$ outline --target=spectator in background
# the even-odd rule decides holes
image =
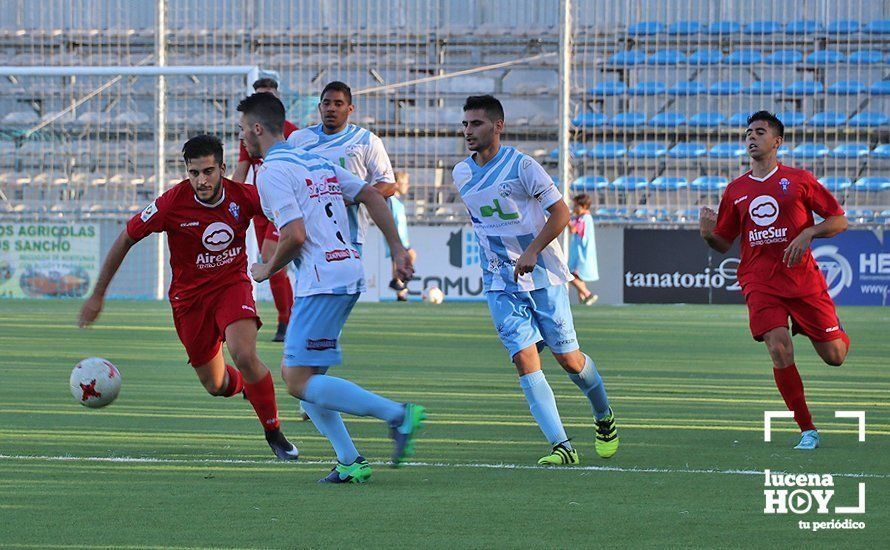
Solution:
[[[569,224],[571,234],[570,241],[568,267],[574,277],[570,284],[577,290],[580,302],[586,305],[593,305],[599,297],[588,289],[585,281],[595,281],[599,280],[596,253],[595,231],[593,219],[590,213],[591,199],[587,194],[581,194],[573,197],[573,216]]]
[[[389,206],[394,218],[400,239],[408,251],[412,264],[416,261],[416,254],[415,250],[411,248],[408,233],[408,227],[405,206],[401,201],[401,197],[407,196],[410,176],[407,172],[401,171],[395,173],[396,187],[394,195],[388,199]],[[392,273],[392,279],[390,282],[389,287],[397,292],[397,301],[407,301],[408,297],[407,281],[402,281],[399,277],[396,268],[395,262],[393,262]],[[387,246],[387,256],[390,256],[389,250]]]

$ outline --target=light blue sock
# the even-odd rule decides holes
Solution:
[[[347,430],[340,413],[319,406],[306,401],[301,401],[304,410],[308,415],[319,432],[330,441],[340,463],[345,464],[352,464],[357,458],[359,454]]]
[[[519,377],[519,381],[529,405],[531,413],[550,444],[555,445],[568,441],[556,404],[555,397],[542,371],[537,371]]]
[[[570,374],[569,377],[581,390],[589,400],[592,406],[596,419],[600,420],[608,415],[610,407],[605,388],[601,377],[597,370],[595,365],[590,357],[584,354],[585,360],[585,365],[581,372],[577,374]]]
[[[359,416],[370,416],[383,420],[392,425],[402,422],[405,410],[403,405],[370,392],[347,380],[325,375],[315,375],[310,377],[304,389],[303,400],[324,408]]]

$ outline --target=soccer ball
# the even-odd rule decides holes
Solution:
[[[100,408],[112,403],[117,397],[120,391],[121,383],[121,376],[119,370],[110,362],[104,359],[96,357],[91,357],[81,361],[73,368],[70,378],[70,387],[73,397],[84,406],[92,408]]]
[[[437,287],[432,287],[427,289],[425,294],[425,298],[429,303],[434,304],[441,304],[444,300],[445,296],[441,289]]]

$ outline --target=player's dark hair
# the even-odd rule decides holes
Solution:
[[[501,103],[498,99],[491,95],[486,94],[478,96],[469,96],[466,101],[463,107],[463,111],[481,109],[485,111],[490,120],[495,121],[505,119],[504,109]]]
[[[271,93],[255,93],[241,100],[237,107],[237,111],[241,112],[263,126],[266,130],[280,134],[283,133],[285,118],[285,108],[282,102]]]
[[[277,90],[279,85],[275,79],[266,77],[256,80],[252,85],[253,89],[256,90],[260,88],[268,88]]]
[[[215,160],[218,164],[222,164],[224,159],[223,145],[220,139],[212,135],[203,134],[190,138],[184,145],[182,149],[183,158],[187,164],[191,160],[208,156],[213,155]]]
[[[784,137],[784,125],[776,115],[765,110],[761,110],[751,115],[747,120],[748,125],[756,121],[763,121],[767,122],[768,126],[776,132],[780,137]]]
[[[352,95],[351,88],[346,84],[340,81],[332,81],[326,85],[319,96],[320,100],[323,100],[326,93],[330,91],[338,91],[343,93],[346,97],[348,104],[352,105]]]
[[[591,205],[592,205],[592,201],[589,195],[583,193],[577,195],[573,197],[572,201],[579,206],[586,209],[590,209]]]

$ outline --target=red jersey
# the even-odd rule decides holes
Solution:
[[[794,267],[789,268],[782,262],[785,249],[803,230],[814,225],[813,211],[824,218],[845,214],[843,210],[832,194],[826,189],[807,171],[779,165],[765,179],[754,178],[749,171],[729,184],[720,203],[715,234],[730,242],[741,234],[741,259],[737,274],[739,282],[745,295],[755,291],[786,297],[801,297],[821,292],[828,287],[809,249]]]
[[[140,213],[132,217],[127,224],[127,234],[137,242],[152,233],[167,232],[172,276],[168,297],[172,303],[183,303],[209,292],[240,282],[250,283],[247,273],[247,260],[245,237],[251,218],[263,214],[256,186],[238,183],[222,178],[223,196],[213,207],[199,202],[188,179],[183,181],[167,191],[150,204]]]
[[[251,157],[245,147],[243,142],[239,142],[240,148],[238,162],[249,161],[250,166],[253,168],[253,184],[256,185],[256,168],[263,163],[262,157]],[[285,139],[293,132],[299,128],[289,121],[285,120],[284,124],[283,133]]]

